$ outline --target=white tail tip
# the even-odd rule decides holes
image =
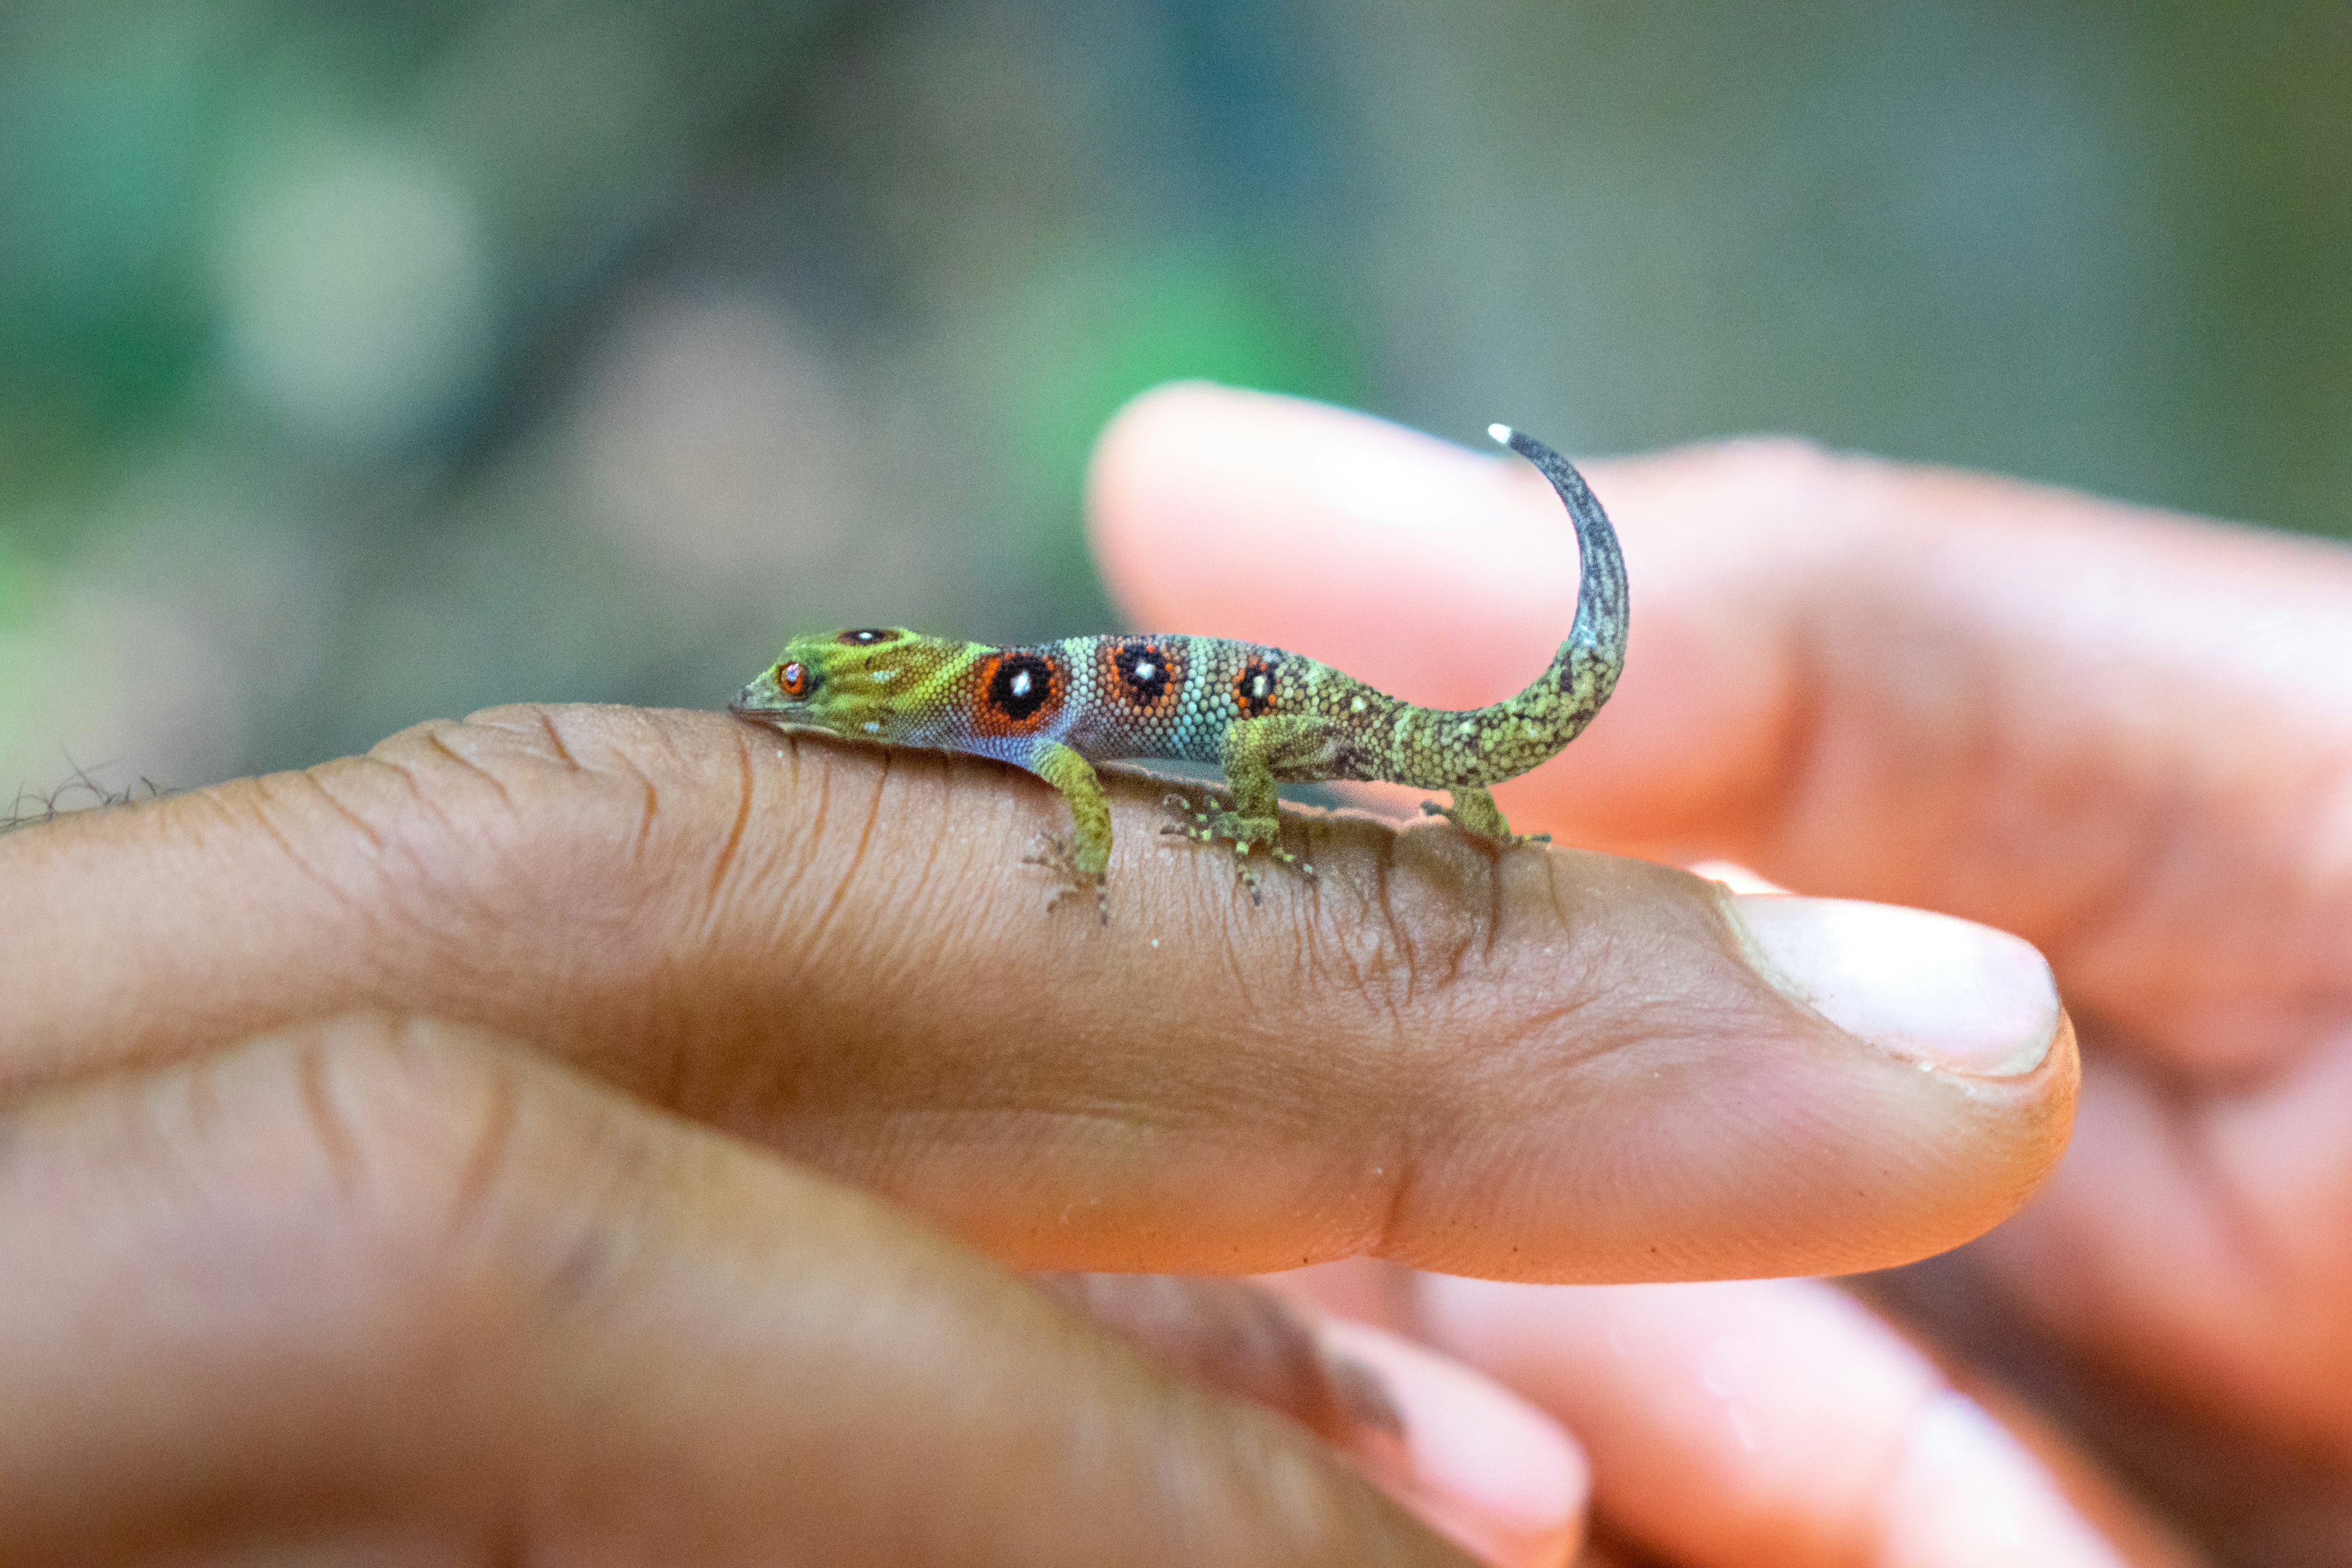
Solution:
[[[1509,446],[1515,434],[1514,430],[1508,426],[1497,423],[1489,425],[1487,432],[1491,438],[1501,445]]]

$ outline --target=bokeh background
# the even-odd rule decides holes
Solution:
[[[2152,502],[2322,533],[2345,531],[2352,486],[2352,10],[2338,0],[2126,6],[1525,0],[761,0],[15,1],[0,6],[0,789],[37,802],[74,773],[177,787],[355,750],[415,720],[522,698],[717,705],[789,628],[894,622],[1006,640],[1102,628],[1111,616],[1079,544],[1082,462],[1103,416],[1158,380],[1198,374],[1353,403],[1464,440],[1503,417],[1586,454],[1769,429],[1906,458],[1982,466]]]

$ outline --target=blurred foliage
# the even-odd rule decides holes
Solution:
[[[1519,0],[1099,0],[1096,3],[557,0],[315,5],[279,0],[20,1],[0,12],[0,792],[94,772],[181,785],[356,748],[414,720],[523,697],[715,704],[789,627],[884,620],[1010,638],[1100,627],[1109,616],[1083,557],[1076,507],[1087,445],[1118,403],[1158,380],[1198,374],[1354,403],[1460,437],[1501,416],[1591,451],[1772,428],[1896,456],[1991,468],[2196,510],[2341,533],[2352,477],[2352,12],[2337,3],[2042,8],[1964,3],[1772,6]]]

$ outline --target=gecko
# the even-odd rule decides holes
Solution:
[[[1095,763],[1113,760],[1171,760],[1219,764],[1234,804],[1166,796],[1180,818],[1162,831],[1234,848],[1242,881],[1255,902],[1260,883],[1246,860],[1257,852],[1311,879],[1314,868],[1281,845],[1277,783],[1371,780],[1450,792],[1449,807],[1423,806],[1499,849],[1547,837],[1513,835],[1488,789],[1551,758],[1584,729],[1612,693],[1622,665],[1627,629],[1627,587],[1618,542],[1605,513],[1574,467],[1541,441],[1497,424],[1488,434],[1536,466],[1565,504],[1579,541],[1580,575],[1574,622],[1549,667],[1519,694],[1486,707],[1457,710],[1423,708],[1388,695],[1315,658],[1242,640],[1184,635],[1096,635],[1031,646],[996,647],[921,635],[903,628],[859,628],[796,637],[732,701],[730,712],[775,728],[992,758],[1029,771],[1060,793],[1072,812],[1071,837],[1049,835],[1027,858],[1063,879],[1047,900],[1090,887],[1104,923],[1113,825]]]

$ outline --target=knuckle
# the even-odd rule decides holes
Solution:
[[[614,1131],[623,1121],[588,1089],[499,1036],[437,1021],[365,1015],[301,1027],[240,1047],[218,1074],[253,1083],[215,1082],[209,1098],[236,1104],[241,1113],[215,1119],[217,1140],[242,1167],[233,1185],[274,1217],[283,1256],[341,1281],[373,1303],[373,1317],[404,1322],[411,1332],[492,1338],[575,1298],[606,1269],[602,1231],[583,1194],[608,1196],[648,1159],[646,1140]]]

